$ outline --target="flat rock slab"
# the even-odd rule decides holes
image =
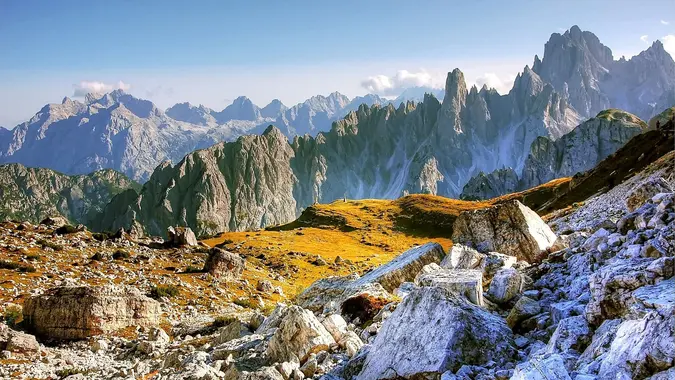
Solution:
[[[406,251],[388,263],[382,265],[361,277],[355,274],[342,277],[330,277],[316,281],[298,296],[297,303],[302,307],[317,312],[331,313],[338,311],[345,300],[364,294],[381,299],[390,299],[392,292],[405,282],[412,282],[427,264],[439,264],[446,255],[439,243],[428,243],[421,246],[417,246]]]
[[[423,245],[414,247],[404,252],[391,261],[385,264],[380,266],[356,280],[352,285],[357,287],[363,284],[370,283],[379,283],[387,292],[392,292],[404,282],[409,282],[414,280],[417,275],[425,265],[433,263],[439,264],[445,258],[445,253],[441,245],[437,243],[427,243]]]
[[[425,274],[418,278],[417,285],[422,286],[438,286],[449,290],[458,295],[465,297],[474,304],[480,306],[484,305],[483,297],[482,278],[482,272],[478,270],[441,270]]]
[[[131,326],[156,326],[160,323],[161,308],[158,302],[142,294],[138,289],[131,287],[105,286],[79,286],[77,287],[61,287],[52,289],[42,295],[29,297],[25,302],[23,311],[25,323],[38,335],[50,338],[67,340],[82,339],[92,336],[111,332]]]

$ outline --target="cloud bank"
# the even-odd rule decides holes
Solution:
[[[371,76],[361,81],[361,86],[370,93],[378,94],[384,96],[393,96],[398,95],[406,89],[416,87],[421,87],[440,88],[433,75],[425,71],[415,72],[411,72],[407,70],[400,70],[393,76],[379,75]]]
[[[664,48],[675,60],[675,35],[667,35],[662,38],[662,42],[664,46]]]
[[[506,75],[506,77],[500,77],[494,73],[490,72],[476,78],[475,82],[476,86],[480,89],[485,85],[489,88],[493,88],[497,90],[500,94],[505,94],[509,92],[513,86],[515,79],[515,75]]]
[[[82,81],[78,84],[73,85],[74,90],[73,95],[75,97],[83,97],[90,93],[106,93],[114,90],[119,89],[126,91],[132,87],[130,85],[121,81],[115,84],[107,84],[102,82],[94,81]]]

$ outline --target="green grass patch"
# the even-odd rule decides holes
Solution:
[[[158,285],[153,287],[152,288],[150,294],[151,298],[160,298],[165,297],[169,298],[177,296],[180,293],[179,288],[174,285]]]

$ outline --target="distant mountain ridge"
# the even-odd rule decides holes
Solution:
[[[675,103],[675,63],[659,41],[632,59],[614,61],[610,49],[601,44],[595,35],[575,27],[562,34],[554,33],[546,45],[543,60],[536,56],[532,68],[527,67],[517,77],[509,94],[501,95],[488,87],[466,90],[467,96],[446,98],[448,86],[441,93],[422,87],[407,89],[393,104],[394,109],[400,108],[399,100],[416,97],[431,90],[437,102],[444,97],[441,113],[433,117],[449,119],[443,122],[460,136],[447,142],[446,150],[472,148],[473,152],[448,152],[463,166],[473,160],[478,166],[440,174],[447,180],[439,185],[441,190],[448,186],[447,194],[458,195],[471,174],[513,165],[516,172],[522,171],[529,144],[535,137],[545,135],[554,140],[565,134],[580,121],[609,108],[620,108],[646,120],[661,110]],[[372,94],[352,99],[336,92],[325,96],[316,96],[289,108],[277,100],[261,108],[245,97],[239,97],[221,112],[183,102],[162,111],[149,101],[138,99],[118,89],[108,94],[88,94],[84,103],[66,98],[59,104],[48,104],[30,120],[11,130],[0,129],[0,163],[20,163],[34,167],[47,167],[69,174],[82,174],[105,168],[115,169],[141,182],[148,180],[154,169],[163,161],[178,162],[190,152],[224,141],[233,141],[244,134],[260,134],[273,124],[288,138],[330,134],[332,125],[359,108],[361,104],[386,106],[392,102]],[[510,123],[528,122],[531,126],[522,131]],[[446,154],[439,150],[432,155],[441,163]],[[505,130],[531,135],[505,135]],[[430,160],[425,173],[435,173]],[[469,138],[463,129],[470,125],[472,131]],[[486,145],[479,145],[467,139],[473,139]],[[543,103],[532,102],[534,96]],[[529,115],[530,121],[520,119]],[[419,130],[427,127],[415,125]]]

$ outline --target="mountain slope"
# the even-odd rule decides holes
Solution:
[[[632,114],[616,109],[601,111],[597,116],[586,121],[556,141],[542,135],[533,141],[527,158],[520,174],[511,168],[505,168],[486,174],[482,172],[468,181],[464,187],[460,199],[486,199],[529,188],[548,182],[556,178],[567,177],[592,168],[624,145],[635,136],[648,128],[647,124]]]
[[[292,195],[296,179],[290,165],[293,152],[285,136],[277,128],[270,128],[261,135],[250,135],[241,137],[235,142],[218,144],[206,149],[191,153],[173,167],[168,161],[158,167],[139,194],[130,190],[114,198],[106,208],[96,227],[103,229],[113,229],[130,226],[135,221],[141,222],[148,232],[157,235],[164,235],[168,226],[177,225],[188,225],[201,235],[234,229],[250,229],[265,225],[283,223],[295,218],[296,202]]]
[[[47,169],[28,168],[19,164],[0,165],[0,220],[23,220],[37,223],[49,216],[59,215],[63,216],[75,224],[91,224],[98,215],[114,196],[128,189],[139,189],[140,185],[132,181],[122,174],[112,170],[104,170],[95,172],[88,175],[69,176]]]

